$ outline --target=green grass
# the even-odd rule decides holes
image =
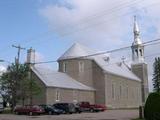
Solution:
[[[12,114],[11,108],[5,108],[3,112],[1,113],[4,114]]]

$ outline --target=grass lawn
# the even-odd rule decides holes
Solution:
[[[3,112],[1,113],[6,114],[12,114],[11,109],[12,108],[5,108]]]

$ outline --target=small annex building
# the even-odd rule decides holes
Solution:
[[[140,33],[137,22],[135,19],[134,24],[134,40],[131,47],[132,51],[132,62],[131,67],[128,66],[123,62],[114,63],[110,64],[111,58],[107,55],[93,55],[97,52],[86,47],[78,43],[74,44],[57,60],[59,65],[58,71],[54,71],[48,68],[44,67],[39,67],[33,64],[31,68],[32,70],[32,76],[41,87],[42,91],[41,95],[33,97],[33,103],[38,104],[53,104],[57,102],[73,102],[88,101],[91,103],[103,104],[112,109],[117,108],[135,108],[144,103],[148,95],[148,80],[147,65],[144,60],[144,46],[140,38]],[[31,63],[35,63],[35,50],[29,49],[27,57],[27,62]]]

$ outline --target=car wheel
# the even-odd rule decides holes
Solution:
[[[31,112],[29,112],[29,115],[32,116],[34,114]]]
[[[60,113],[56,113],[56,115],[60,115]]]
[[[94,109],[90,109],[91,112],[94,112]]]
[[[19,112],[16,111],[15,114],[18,115],[19,115]]]
[[[52,111],[49,111],[48,114],[51,115],[52,115]]]

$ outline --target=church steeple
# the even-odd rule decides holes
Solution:
[[[134,40],[133,44],[135,45],[140,44],[142,44],[142,42],[140,38],[140,32],[138,24],[136,18],[136,16],[134,16],[134,26],[133,30],[134,34]]]
[[[134,36],[134,40],[132,44],[132,59],[134,63],[144,62],[144,45],[143,45],[141,40],[140,37],[140,32],[138,24],[136,18],[136,16],[134,16],[134,26],[133,30]]]
[[[132,61],[133,61],[131,65],[131,69],[133,73],[137,75],[141,80],[141,88],[142,104],[143,106],[148,96],[149,91],[148,86],[148,74],[147,65],[144,61],[144,46],[140,38],[140,30],[138,26],[137,19],[136,21],[136,16],[134,16],[134,26],[133,30],[134,36],[134,40],[132,44]]]

